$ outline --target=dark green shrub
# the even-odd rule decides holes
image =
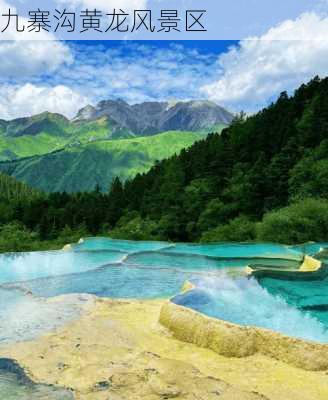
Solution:
[[[201,238],[201,242],[211,242],[230,241],[243,242],[247,241],[251,241],[255,239],[255,223],[244,216],[240,216],[232,220],[227,224],[218,226],[217,228],[208,231],[203,234]]]
[[[263,241],[270,241],[284,243],[288,244],[301,243],[309,241],[324,241],[328,240],[328,201],[317,199],[305,199],[289,206],[266,214],[263,219],[262,223],[258,224],[257,231],[257,239]]]

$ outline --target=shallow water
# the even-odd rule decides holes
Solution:
[[[111,250],[122,251],[128,253],[133,253],[143,251],[154,251],[171,247],[173,245],[167,242],[156,242],[138,241],[118,240],[114,240],[107,238],[86,238],[88,239],[83,239],[78,243],[73,245],[73,250]]]
[[[116,240],[105,238],[90,238],[72,246],[69,250],[63,251],[25,253],[0,255],[0,341],[18,341],[33,338],[58,326],[78,314],[80,310],[72,308],[72,304],[52,304],[45,300],[56,296],[83,293],[116,298],[136,298],[147,299],[172,297],[178,293],[186,280],[197,281],[198,290],[176,298],[186,305],[211,316],[242,324],[250,324],[262,326],[293,335],[326,342],[325,326],[328,326],[325,289],[328,282],[284,284],[274,279],[259,282],[240,277],[246,265],[253,264],[275,265],[281,268],[295,269],[299,267],[305,253],[311,254],[327,246],[323,243],[298,246],[286,246],[274,244],[248,244],[220,243],[207,245],[177,244],[162,242],[139,242]]]
[[[309,255],[314,255],[319,252],[323,249],[328,247],[328,243],[324,242],[319,242],[321,243],[308,243],[292,246],[290,247],[293,249],[297,251],[299,251]]]
[[[179,252],[175,253],[171,248],[170,251],[150,252],[143,252],[131,254],[125,259],[125,263],[129,265],[135,265],[140,267],[157,268],[165,268],[182,270],[186,271],[195,272],[218,271],[222,269],[229,269],[233,267],[245,267],[251,263],[255,265],[258,264],[271,264],[277,260],[265,257],[251,258],[247,258],[246,255],[235,258],[236,257],[218,257],[213,254],[212,256],[208,255],[211,252],[204,250],[204,255],[196,253],[185,253]],[[279,259],[279,264],[281,267],[298,268],[300,264],[300,258],[296,259],[287,259]]]
[[[89,299],[88,295],[68,296],[66,298],[51,300],[53,299],[46,300],[37,298],[16,288],[6,289],[0,287],[0,345],[10,344],[15,342],[34,339],[44,332],[53,330],[78,317],[82,313],[83,307]]]
[[[315,341],[328,343],[328,334],[327,325],[325,325],[326,320],[319,321],[313,313],[298,309],[293,302],[287,302],[284,297],[283,292],[278,289],[274,296],[266,288],[261,286],[255,279],[251,279],[240,277],[233,280],[224,274],[220,276],[201,278],[194,281],[198,289],[177,296],[172,300],[177,304],[182,305],[203,313],[209,316],[246,326],[256,326],[271,329],[292,336]]]
[[[280,259],[301,260],[303,255],[300,249],[295,249],[291,247],[277,244],[265,243],[254,244],[248,243],[241,244],[235,243],[218,243],[216,244],[177,244],[170,248],[165,250],[167,252],[194,254],[203,255],[226,259],[233,258],[235,259],[240,258],[254,259],[259,258]]]
[[[64,294],[75,293],[88,293],[102,297],[125,298],[141,298],[145,299],[164,298],[170,297],[179,292],[184,282],[192,276],[191,274],[169,269],[156,269],[140,268],[123,264],[119,265],[110,265],[91,271],[78,274],[66,275],[44,278],[20,283],[14,285],[26,291],[31,291],[35,296],[50,297]]]
[[[76,251],[50,251],[48,252],[12,253],[4,254],[0,255],[0,284],[10,282],[16,282],[39,278],[43,277],[60,275],[91,270],[99,267],[99,266],[113,262],[120,262],[127,254],[115,251],[86,251],[82,252]]]
[[[270,295],[276,298],[278,296],[284,299],[288,304],[305,312],[319,320],[328,328],[328,276],[320,280],[303,281],[287,280],[267,278],[263,278],[259,279],[259,283],[267,290]]]
[[[48,385],[37,384],[33,382],[27,377],[22,369],[16,363],[9,359],[0,358],[0,399],[5,400],[73,400],[73,394],[68,390]]]

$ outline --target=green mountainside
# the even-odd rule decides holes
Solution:
[[[133,177],[138,173],[143,173],[150,169],[156,161],[161,160],[179,152],[184,148],[191,146],[194,142],[204,137],[203,133],[189,132],[178,132],[173,131],[159,134],[154,136],[129,139],[89,141],[85,143],[72,145],[60,150],[48,154],[0,163],[0,170],[34,187],[47,192],[58,191],[76,192],[81,191],[92,191],[97,184],[104,190],[108,190],[113,179],[117,176],[124,180]]]
[[[99,140],[107,139],[126,138],[135,136],[122,129],[113,132],[114,123],[107,117],[103,117],[93,121],[73,122],[58,114],[54,114],[46,112],[29,118],[22,118],[10,121],[0,121],[0,161],[10,160],[37,155],[46,154],[63,148],[72,145],[83,144]]]
[[[36,188],[47,192],[58,191],[76,192],[81,191],[92,191],[96,185],[100,185],[105,192],[116,175],[125,180],[146,171],[158,161],[173,155],[213,131],[220,132],[231,122],[233,115],[218,105],[208,101],[196,101],[169,103],[165,102],[148,102],[132,105],[120,100],[107,100],[99,103],[95,106],[87,106],[80,110],[75,118],[70,120],[61,115],[47,112],[30,117],[14,119],[10,121],[0,120],[0,170]]]

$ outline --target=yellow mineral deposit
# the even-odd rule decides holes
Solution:
[[[73,389],[77,400],[160,400],[165,399],[192,400],[197,399],[220,400],[328,400],[328,381],[326,373],[327,352],[312,354],[312,344],[285,338],[268,331],[264,335],[259,329],[239,327],[235,325],[218,322],[214,323],[211,319],[186,309],[176,309],[175,305],[166,301],[114,301],[107,299],[98,299],[91,310],[76,321],[54,333],[49,334],[37,340],[0,348],[0,356],[14,358],[25,368],[29,376],[37,382],[62,385]],[[218,327],[220,333],[214,333],[212,326]],[[263,346],[268,346],[267,351],[262,351]]]
[[[323,266],[323,264],[318,260],[313,258],[313,257],[305,255],[299,269],[295,270],[287,270],[289,269],[281,270],[280,269],[279,274],[283,274],[285,272],[290,273],[288,272],[299,273],[311,273],[319,271]],[[251,275],[256,271],[260,271],[263,269],[259,268],[255,268],[257,269],[252,268],[252,266],[248,266],[244,269],[247,275]],[[267,272],[265,273],[270,273],[270,267],[264,267],[263,270]],[[276,269],[273,271],[277,271]]]
[[[198,346],[210,349],[219,354],[228,357],[247,357],[259,353],[273,358],[306,370],[328,370],[328,345],[316,343],[286,336],[263,328],[241,326],[205,316],[188,308],[167,301],[162,307],[160,315],[160,322],[171,331],[176,338],[189,343],[192,343]]]
[[[313,272],[317,271],[322,267],[322,263],[320,261],[313,258],[309,256],[305,255],[302,265],[300,267],[299,271],[304,272]]]

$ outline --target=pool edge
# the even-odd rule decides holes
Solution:
[[[186,307],[173,303],[170,298],[161,308],[159,319],[160,324],[168,329],[176,339],[209,349],[223,356],[240,358],[251,356],[258,353],[297,367],[305,370],[314,371],[323,371],[328,370],[328,344],[322,344],[288,336],[268,329],[250,326],[243,326],[207,316],[201,313]],[[191,286],[185,284],[185,291],[193,290]]]

